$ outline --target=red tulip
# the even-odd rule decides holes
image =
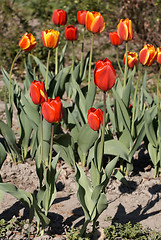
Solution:
[[[56,48],[58,46],[60,34],[59,32],[52,29],[48,30],[46,30],[42,32],[42,38],[44,46],[50,48]]]
[[[37,43],[35,40],[35,38],[31,33],[27,33],[27,31],[22,37],[19,42],[19,44],[20,48],[21,48],[25,51],[31,51],[34,47],[35,49],[35,47]]]
[[[154,46],[150,44],[146,44],[142,50],[140,51],[139,56],[140,63],[142,63],[142,64],[147,66],[151,66],[154,61],[155,60],[157,56],[157,51],[156,53],[155,48]]]
[[[121,19],[119,23],[117,28],[118,30],[117,29],[118,34],[123,41],[128,41],[133,39],[133,32],[132,25],[132,21],[128,19]]]
[[[109,33],[110,40],[112,45],[117,45],[115,46],[120,45],[123,43],[122,39],[121,39],[116,31],[112,32]]]
[[[157,57],[156,58],[158,63],[161,64],[161,47],[159,47],[156,49],[157,55]]]
[[[69,25],[65,27],[65,38],[70,41],[74,41],[78,39],[78,29],[72,25]]]
[[[84,25],[85,25],[85,23],[87,11],[83,10],[81,10],[77,12],[77,19],[79,24]]]
[[[111,61],[107,58],[102,61],[103,60],[98,60],[95,65],[94,76],[94,81],[95,85],[103,91],[105,92],[109,90],[114,86],[116,79],[116,73],[112,65]]]
[[[53,13],[52,18],[53,23],[57,25],[65,25],[67,21],[67,14],[65,10],[60,9],[56,9]]]
[[[63,114],[62,113],[62,103],[60,97],[57,97],[54,99],[49,98],[47,101],[42,104],[41,108],[44,119],[50,123],[54,123],[54,122],[56,123],[61,121],[62,119]]]
[[[30,87],[30,96],[34,104],[38,105],[43,103],[43,102],[47,101],[48,97],[45,89],[44,83],[39,81],[34,80],[31,84]]]
[[[129,68],[132,68],[138,64],[138,54],[135,52],[128,52],[127,59],[127,63]],[[125,65],[126,54],[125,52],[124,57],[124,63]]]
[[[103,124],[103,112],[100,108],[96,109],[94,108],[90,108],[88,111],[88,123],[91,129],[95,130],[93,131],[98,131],[100,129],[100,125]]]
[[[104,18],[102,16],[99,12],[92,11],[94,12],[87,11],[86,18],[86,28],[87,30],[92,32],[95,33],[100,33],[104,30],[105,26]]]

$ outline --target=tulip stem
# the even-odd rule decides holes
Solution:
[[[103,99],[103,122],[102,131],[101,138],[100,147],[101,151],[99,160],[98,164],[98,168],[99,172],[101,171],[103,158],[104,150],[104,139],[105,131],[106,115],[106,92],[104,92]]]
[[[91,70],[92,56],[93,48],[94,37],[94,33],[92,33],[91,44],[90,56],[89,63],[89,68],[88,81],[88,91],[90,86]]]
[[[52,131],[51,136],[50,149],[49,163],[49,167],[48,165],[49,168],[49,171],[51,171],[51,168],[52,156],[53,142],[54,128],[54,124],[52,124]]]
[[[157,108],[158,114],[160,109],[159,98],[159,83],[161,72],[161,67],[160,67],[157,81]],[[158,120],[159,120],[159,119],[158,118]]]
[[[55,75],[57,75],[58,71],[58,45],[56,48],[55,61]]]
[[[132,115],[132,119],[131,134],[133,139],[135,135],[134,130],[134,125],[135,115],[136,101],[137,92],[140,80],[141,76],[141,70],[139,70],[137,81],[134,94],[133,108]]]
[[[51,50],[49,48],[47,60],[46,72],[46,76],[45,87],[47,91],[48,83],[48,78],[49,66],[49,62]]]
[[[11,108],[11,104],[12,100],[11,102],[12,98],[11,100],[12,93],[11,90],[11,77],[13,69],[14,64],[20,54],[22,50],[21,48],[16,55],[12,63],[9,75],[9,110]]]
[[[116,46],[116,54],[117,62],[120,72],[121,70],[122,76],[123,74],[122,67],[121,67],[119,59],[118,46]]]
[[[40,165],[44,164],[43,163],[43,118],[41,108],[40,111],[40,119],[41,133],[41,148],[40,157],[41,161],[40,159],[41,162]]]
[[[74,49],[74,42],[72,40],[72,73],[74,69],[75,56]]]
[[[126,41],[126,53],[125,51],[126,56],[125,61],[125,65],[124,78],[124,87],[126,87],[127,75],[127,62],[128,48],[128,41]]]
[[[80,72],[80,78],[82,75],[83,65],[83,61],[84,47],[84,37],[85,29],[85,25],[83,28],[83,37],[82,44],[81,55],[81,59]]]

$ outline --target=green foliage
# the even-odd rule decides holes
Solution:
[[[106,228],[105,227],[105,231],[106,239],[111,240],[123,239],[128,240],[136,239],[137,240],[148,240],[161,239],[161,233],[153,232],[150,230],[146,229],[144,230],[142,226],[138,223],[133,226],[131,226],[133,225],[129,222],[125,224],[117,223]]]

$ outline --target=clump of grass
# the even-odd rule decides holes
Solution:
[[[133,227],[132,224],[129,222],[125,224],[117,223],[106,228],[105,229],[104,231],[106,236],[106,239],[111,240],[129,240],[133,239],[142,240],[161,240],[161,233],[147,229],[143,229],[142,225],[140,223],[136,223]]]

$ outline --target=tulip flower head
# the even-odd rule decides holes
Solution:
[[[52,48],[56,48],[58,46],[60,34],[59,32],[52,29],[48,30],[46,30],[42,32],[42,40],[45,47]]]
[[[25,51],[31,51],[34,47],[35,49],[35,47],[37,43],[35,40],[35,38],[31,33],[27,33],[27,31],[22,37],[19,42],[19,44],[20,48],[21,48]]]
[[[105,92],[109,90],[114,86],[116,79],[116,73],[112,65],[111,61],[107,58],[103,60],[98,60],[95,65],[94,76],[94,81],[95,85],[103,91]]]
[[[100,33],[104,30],[105,26],[105,24],[103,16],[98,12],[92,11],[93,12],[87,11],[86,18],[86,28],[87,30],[92,32],[95,33]]]
[[[50,123],[56,123],[61,121],[62,119],[63,114],[62,113],[62,103],[60,97],[57,97],[54,99],[49,98],[47,101],[42,104],[41,108],[42,114],[45,120],[49,122]]]
[[[60,9],[56,9],[56,11],[55,9],[52,15],[52,20],[55,25],[65,25],[67,21],[67,14],[65,10]]]
[[[46,101],[47,101],[48,97],[45,89],[44,83],[39,81],[34,80],[31,84],[30,87],[30,96],[34,104],[37,105],[41,104]]]
[[[161,64],[161,47],[159,47],[156,49],[157,55],[157,57],[156,58],[158,63]]]
[[[122,40],[119,36],[117,32],[118,31],[113,31],[115,32],[110,32],[109,35],[112,46],[113,45],[117,46],[122,44],[124,42]]]
[[[128,41],[133,39],[133,32],[132,25],[132,21],[128,19],[121,19],[117,27],[117,30],[118,34],[123,41]]]
[[[65,36],[66,40],[73,41],[77,40],[78,38],[78,29],[72,25],[69,25],[65,27]]]
[[[103,112],[100,108],[96,109],[94,108],[90,108],[88,111],[88,123],[91,129],[95,130],[93,131],[98,131],[100,129],[100,125],[103,124]]]
[[[135,52],[128,52],[127,59],[127,63],[129,68],[132,68],[138,64],[138,54]],[[125,52],[124,57],[124,63],[125,65],[126,54]]]
[[[157,51],[156,53],[155,48],[154,46],[150,44],[146,44],[140,52],[139,55],[140,64],[141,62],[142,64],[147,66],[151,66],[154,61],[155,60],[157,56]]]
[[[83,10],[81,10],[77,12],[77,19],[79,24],[84,25],[85,25],[86,17],[87,11]]]

